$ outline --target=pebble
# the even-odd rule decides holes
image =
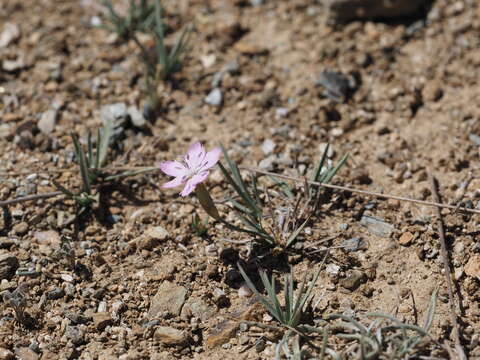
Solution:
[[[114,138],[120,137],[123,133],[129,117],[129,115],[127,111],[127,107],[125,103],[115,103],[102,106],[100,113],[101,121],[104,126],[112,126],[113,130]]]
[[[24,65],[26,65],[22,56],[18,56],[15,60],[3,60],[2,65],[3,70],[6,72],[14,72],[20,70],[26,66]]]
[[[6,47],[12,43],[20,38],[21,34],[20,28],[18,24],[13,23],[9,22],[4,23],[4,24],[2,32],[0,34],[0,48],[2,48]]]
[[[60,240],[60,236],[58,232],[54,230],[49,230],[45,231],[38,231],[34,233],[34,237],[39,244],[47,245],[51,246],[56,247],[60,246],[61,241]]]
[[[65,331],[65,337],[70,340],[73,344],[73,345],[78,346],[84,343],[85,333],[85,332],[82,327],[77,326],[67,325]]]
[[[192,316],[200,319],[204,322],[210,318],[216,313],[215,308],[207,304],[206,302],[199,298],[191,297],[186,302],[182,309],[182,317],[187,317]]]
[[[353,252],[355,251],[362,250],[367,248],[367,245],[365,241],[360,238],[356,237],[349,239],[343,241],[342,244],[343,248],[347,251]]]
[[[480,255],[476,254],[471,256],[470,256],[469,260],[465,266],[464,269],[465,272],[468,276],[476,278],[480,281]]]
[[[241,297],[249,297],[253,295],[252,291],[246,284],[242,284],[238,290],[238,295]]]
[[[65,294],[65,292],[62,288],[58,288],[58,287],[46,293],[47,297],[47,299],[54,300],[62,298]]]
[[[335,264],[328,264],[325,270],[327,274],[333,277],[337,277],[340,271],[341,267]]]
[[[188,339],[187,334],[183,331],[170,327],[164,326],[160,326],[155,330],[154,334],[154,338],[159,341],[167,345],[180,345],[185,343]]]
[[[19,266],[19,262],[17,258],[13,254],[7,253],[0,255],[0,280],[7,279],[14,275],[16,271]]]
[[[148,314],[148,318],[151,319],[162,317],[166,314],[176,316],[180,315],[180,312],[186,300],[187,291],[184,287],[176,285],[168,281],[164,281],[160,286],[156,294],[151,301],[150,308]]]
[[[167,239],[170,235],[168,231],[164,228],[160,226],[155,226],[147,229],[144,233],[134,240],[135,244],[137,244],[138,248],[147,250],[151,250],[158,246],[161,242]]]
[[[367,215],[363,215],[360,221],[360,224],[367,228],[369,232],[377,236],[386,238],[390,237],[394,229],[394,226],[384,220],[373,217]]]
[[[275,142],[271,139],[265,139],[263,143],[262,144],[261,148],[264,154],[267,155],[271,154],[274,150],[276,146]]]
[[[204,100],[207,104],[218,107],[222,105],[223,100],[223,96],[221,90],[218,88],[214,88],[207,96]]]
[[[15,234],[20,236],[25,235],[28,231],[29,227],[27,223],[25,222],[21,222],[14,225],[13,230]]]
[[[340,280],[339,282],[341,286],[348,290],[353,291],[357,289],[362,283],[366,281],[366,275],[362,272],[358,270],[351,270],[347,272],[347,274],[346,278]]]
[[[271,171],[272,171],[274,167],[274,165],[277,161],[277,157],[273,154],[262,160],[259,163],[258,167],[264,170]]]
[[[275,112],[277,118],[285,118],[287,117],[289,113],[289,109],[287,108],[280,107],[276,109]]]
[[[143,128],[147,125],[147,120],[145,118],[143,113],[135,106],[130,106],[127,110],[128,113],[130,117],[130,120],[133,126],[139,128]]]
[[[53,109],[52,109],[43,113],[40,119],[37,124],[38,129],[43,133],[43,134],[48,135],[52,133],[55,127],[56,122],[58,117],[58,111]]]
[[[15,354],[17,359],[20,360],[35,360],[39,359],[39,355],[29,348],[27,347],[23,347],[15,349]]]
[[[113,324],[113,319],[111,315],[107,312],[101,312],[97,313],[94,313],[92,316],[94,325],[96,329],[100,332],[101,332],[108,326]]]
[[[319,78],[315,82],[315,86],[323,86],[325,90],[324,89],[323,95],[329,98],[338,102],[344,102],[347,98],[347,96],[351,88],[350,80],[347,76],[340,72],[330,70],[326,69],[328,70],[323,71]]]
[[[15,356],[14,355],[10,350],[3,348],[0,347],[0,360],[14,360]]]
[[[404,246],[408,246],[413,241],[414,237],[414,235],[410,232],[406,232],[402,234],[399,239],[399,244]]]
[[[474,145],[480,146],[480,136],[477,135],[473,133],[470,133],[469,136],[469,140],[473,142],[474,143],[476,144]]]

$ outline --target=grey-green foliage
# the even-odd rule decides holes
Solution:
[[[222,145],[222,149],[228,169],[219,163],[220,168],[225,178],[234,191],[234,196],[228,197],[229,202],[233,208],[238,218],[244,224],[242,228],[228,224],[231,229],[248,233],[255,236],[255,240],[267,246],[280,246],[286,248],[290,248],[296,243],[317,207],[322,188],[309,186],[305,180],[305,192],[299,196],[294,195],[295,189],[291,188],[288,183],[273,176],[269,177],[283,194],[284,206],[273,210],[267,191],[261,191],[257,176],[253,175],[250,182],[245,181],[241,175],[238,166],[228,155],[226,151]],[[348,159],[346,154],[335,166],[328,166],[326,160],[329,147],[327,146],[318,165],[311,176],[310,181],[329,184],[333,178]],[[267,216],[276,219],[273,226],[266,227],[263,220]]]
[[[103,0],[102,3],[107,9],[107,25],[102,26],[110,31],[117,33],[121,39],[128,40],[132,38],[136,32],[147,32],[152,29],[154,22],[154,14],[155,8],[149,0],[130,0],[127,14],[123,16],[117,13],[113,5],[111,0]]]
[[[341,322],[334,325],[325,324],[326,329],[335,327],[335,332],[330,336],[346,340],[348,342],[342,347],[347,350],[340,351],[344,357],[340,357],[339,352],[335,353],[337,357],[343,358],[364,360],[381,359],[389,360],[416,359],[430,348],[438,346],[438,343],[428,334],[434,319],[437,296],[437,289],[432,294],[424,325],[422,326],[414,325],[403,322],[391,315],[380,313],[367,313],[366,316],[374,319],[368,326],[358,320],[348,316],[340,314],[330,315],[326,320],[340,320]],[[333,349],[328,352],[333,355]]]
[[[262,304],[277,321],[284,326],[290,329],[296,329],[300,331],[299,325],[301,325],[302,316],[306,307],[311,299],[312,292],[320,273],[320,269],[316,272],[308,285],[306,275],[302,282],[301,286],[297,291],[295,297],[293,277],[291,273],[285,275],[284,286],[284,303],[283,307],[276,293],[276,282],[274,274],[270,280],[265,271],[260,270],[260,277],[267,294],[266,296],[261,294],[257,289],[242,267],[239,265],[239,270],[247,285],[254,293]]]
[[[161,79],[168,79],[172,74],[180,69],[182,59],[188,47],[189,41],[190,27],[186,27],[182,32],[180,36],[174,43],[172,47],[168,51],[165,41],[164,27],[162,17],[162,9],[158,0],[157,0],[155,4],[153,33],[155,40],[155,52],[154,56],[155,63],[149,59],[152,62],[148,65],[150,74],[148,75],[157,82]]]
[[[105,169],[108,159],[108,151],[110,147],[112,134],[112,129],[111,124],[107,124],[97,131],[97,139],[95,145],[89,132],[87,138],[87,147],[86,151],[82,146],[76,134],[72,132],[71,136],[74,146],[76,160],[79,166],[82,186],[79,192],[74,192],[68,189],[60,183],[53,181],[54,185],[67,196],[75,200],[82,210],[87,208],[96,200],[96,196],[93,194],[92,187],[95,183],[111,181],[115,179],[139,174],[155,170],[157,167],[147,167],[136,170],[128,171],[124,171],[117,174],[111,174]]]

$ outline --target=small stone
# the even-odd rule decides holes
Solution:
[[[238,290],[238,295],[241,297],[248,297],[252,296],[252,291],[246,284],[242,284]]]
[[[349,239],[343,241],[342,244],[343,248],[347,251],[353,252],[355,251],[362,250],[367,248],[367,245],[365,241],[360,238],[356,237]]]
[[[134,127],[140,128],[144,128],[147,123],[147,122],[143,114],[138,108],[134,106],[130,106],[127,110],[128,113],[130,117],[131,123],[132,123]]]
[[[157,318],[162,317],[166,314],[176,316],[180,315],[180,312],[186,300],[187,291],[184,287],[176,285],[168,281],[164,281],[160,286],[156,294],[151,301],[150,308],[148,314],[149,319],[153,319]]]
[[[480,136],[477,135],[473,133],[470,133],[469,136],[469,140],[473,142],[474,143],[476,144],[474,145],[480,146]]]
[[[127,111],[127,107],[125,103],[116,103],[112,104],[105,105],[101,108],[100,113],[101,121],[104,126],[109,126],[113,128],[114,137],[118,138],[123,134],[129,118],[129,115]]]
[[[21,34],[20,28],[18,24],[13,23],[9,22],[6,22],[3,27],[3,29],[1,33],[0,34],[0,48],[2,48],[6,47],[12,43],[20,38]]]
[[[6,279],[10,279],[15,273],[15,272],[19,266],[19,262],[17,258],[13,255],[9,253],[5,253],[0,255],[0,280]]]
[[[335,264],[328,264],[325,269],[326,273],[332,277],[337,277],[340,271],[341,267]]]
[[[476,278],[480,280],[480,255],[476,254],[477,255],[470,256],[469,260],[465,266],[464,268],[465,272],[468,276]]]
[[[347,274],[346,278],[340,280],[339,282],[341,286],[351,291],[353,291],[357,289],[362,283],[366,281],[366,275],[362,272],[358,270],[351,270],[347,272]]]
[[[180,345],[185,343],[188,339],[187,334],[183,331],[170,327],[164,326],[160,326],[155,330],[154,334],[154,338],[159,341],[167,345]]]
[[[101,332],[108,326],[112,325],[113,323],[113,319],[111,315],[107,312],[101,312],[97,313],[94,313],[92,316],[95,328],[100,332]]]
[[[363,215],[360,221],[360,224],[367,228],[369,232],[377,236],[386,238],[390,237],[394,229],[394,226],[384,220],[373,217],[367,215]]]
[[[261,169],[269,171],[273,170],[274,165],[277,161],[277,157],[276,156],[272,154],[266,158],[261,160],[258,165]]]
[[[151,250],[158,246],[162,241],[166,240],[170,236],[167,230],[160,226],[154,226],[156,227],[151,227],[146,230],[141,236],[134,240],[137,245],[139,249]]]
[[[156,227],[152,227],[148,228],[144,233],[144,236],[151,238],[157,239],[161,241],[163,241],[167,239],[170,235],[168,231],[164,228],[161,226],[154,226]]]
[[[190,297],[182,308],[182,315],[190,315],[194,317],[199,318],[204,322],[210,318],[215,314],[215,308],[209,305],[201,299],[192,297]]]
[[[261,148],[264,154],[267,155],[271,154],[274,150],[276,146],[275,142],[271,139],[265,139],[263,143],[262,144]]]
[[[60,274],[60,277],[63,281],[68,282],[70,283],[74,281],[74,279],[72,275],[64,273]]]
[[[413,241],[414,237],[414,235],[413,234],[409,232],[404,232],[399,239],[399,244],[404,246],[408,246]]]
[[[219,88],[215,88],[210,92],[204,100],[207,104],[218,107],[222,105],[223,100],[223,96],[221,91]]]
[[[65,331],[65,337],[70,340],[73,344],[77,346],[83,344],[84,342],[85,332],[81,327],[75,326],[67,325]]]
[[[275,110],[276,117],[279,118],[285,118],[287,117],[289,113],[289,109],[287,108],[280,107]]]
[[[15,354],[17,359],[20,360],[35,360],[39,359],[39,355],[29,348],[27,347],[23,347],[15,349]]]
[[[13,232],[14,230],[15,234],[20,236],[25,235],[28,231],[29,227],[27,223],[26,222],[22,222],[17,224],[13,227]]]
[[[4,348],[0,348],[0,360],[14,360],[15,357],[13,353],[9,350]]]
[[[215,64],[216,60],[216,55],[214,54],[209,54],[207,55],[201,56],[200,59],[203,67],[207,69],[208,68],[212,67]]]
[[[3,60],[2,65],[3,70],[6,72],[15,72],[22,69],[26,65],[22,56],[18,56],[15,60]]]
[[[46,231],[38,231],[34,233],[34,237],[39,244],[45,245],[49,245],[53,247],[57,247],[59,246],[61,242],[60,240],[60,236],[57,231],[53,230],[48,230]]]
[[[54,300],[62,298],[65,294],[64,290],[62,288],[58,288],[58,287],[46,293],[47,297],[47,299]]]
[[[47,135],[51,134],[54,130],[57,119],[58,112],[55,110],[51,109],[43,113],[40,119],[37,124],[38,129],[43,133]]]

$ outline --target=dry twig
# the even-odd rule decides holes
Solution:
[[[453,326],[455,346],[459,360],[466,360],[467,358],[461,343],[460,336],[460,327],[457,318],[455,300],[451,275],[451,269],[449,264],[448,251],[446,245],[445,235],[443,221],[440,209],[438,206],[436,210],[438,218],[437,220],[441,249],[441,253],[444,269],[448,292],[449,297],[450,313]],[[440,204],[440,199],[438,193],[437,185],[433,175],[429,170],[428,174],[431,185],[432,196],[435,202]]]
[[[480,210],[461,207],[434,202],[421,200],[398,196],[374,192],[336,185],[321,183],[312,181],[308,181],[308,184],[321,187],[344,191],[366,195],[380,198],[397,200],[402,201],[409,202],[432,207],[447,208],[452,210],[480,214]],[[299,178],[292,176],[276,174],[276,173],[265,171],[257,168],[245,166],[239,166],[239,168],[248,171],[270,176],[303,183],[306,181],[302,178]]]

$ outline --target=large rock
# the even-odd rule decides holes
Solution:
[[[176,285],[168,281],[164,281],[160,286],[156,294],[152,300],[150,306],[148,317],[151,319],[162,317],[165,315],[171,315],[176,316],[180,315],[181,310],[186,300],[187,291],[184,287]]]
[[[414,15],[427,5],[431,0],[324,0],[328,7],[329,19],[330,22],[346,22],[357,19],[389,18]]]

